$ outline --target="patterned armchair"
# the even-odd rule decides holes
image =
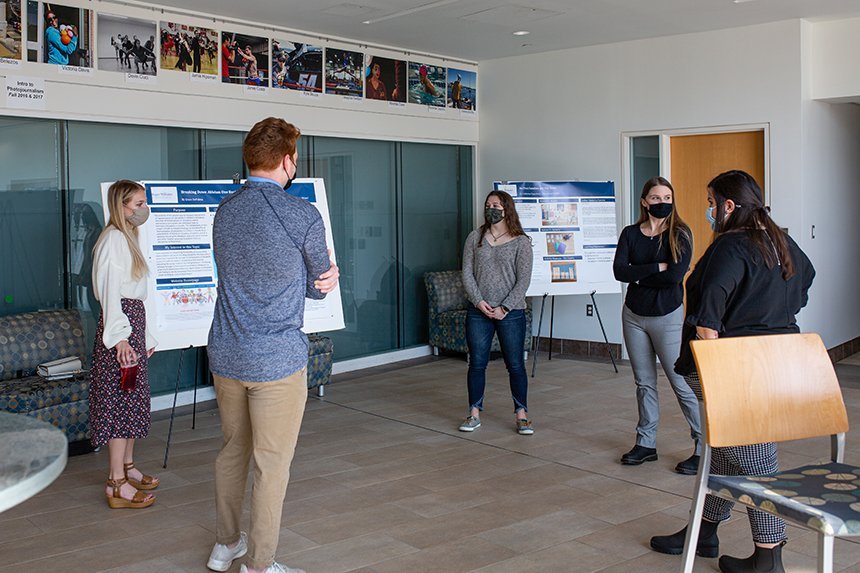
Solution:
[[[316,388],[319,396],[324,396],[325,386],[331,381],[333,347],[332,340],[327,337],[315,334],[309,334],[308,339],[309,352],[307,372],[307,383],[308,389],[312,389]]]
[[[89,380],[87,374],[68,379],[49,381],[35,375],[36,367],[41,363],[71,356],[78,356],[84,361],[86,348],[80,316],[76,310],[58,310],[27,313],[0,317],[0,410],[13,413],[22,413],[53,424],[65,432],[70,442],[87,439],[89,431],[88,402]]]
[[[468,303],[462,281],[462,271],[425,272],[424,280],[428,295],[429,343],[433,348],[434,354],[438,354],[439,348],[461,353],[468,353],[465,331],[466,316]],[[523,351],[530,351],[532,336],[532,310],[528,307],[525,311],[526,317],[526,334]],[[498,339],[494,336],[491,350],[500,351]]]

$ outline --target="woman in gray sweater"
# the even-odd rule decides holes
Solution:
[[[523,231],[512,197],[504,191],[493,191],[486,197],[484,215],[485,223],[466,238],[463,257],[463,283],[470,303],[467,313],[466,334],[469,351],[469,364],[467,381],[470,412],[458,429],[467,433],[481,427],[480,416],[483,406],[486,372],[493,335],[497,333],[503,357],[509,374],[518,434],[530,435],[535,432],[527,414],[527,378],[524,355],[526,294],[531,278],[533,256],[531,239]]]

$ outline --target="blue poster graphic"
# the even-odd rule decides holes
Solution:
[[[617,239],[616,202],[614,181],[496,181],[494,190],[508,192],[514,200],[520,220],[525,232],[532,239],[534,256],[532,279],[526,296],[586,294],[596,291],[600,293],[620,293],[620,285],[614,278],[612,267]]]

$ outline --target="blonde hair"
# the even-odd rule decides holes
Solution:
[[[139,183],[128,180],[119,180],[112,184],[108,190],[107,199],[109,215],[109,219],[101,233],[94,247],[94,252],[100,248],[111,228],[120,231],[126,239],[132,258],[132,276],[136,281],[147,275],[148,267],[138,242],[138,232],[136,227],[127,221],[123,211],[124,205],[138,192],[144,188]]]

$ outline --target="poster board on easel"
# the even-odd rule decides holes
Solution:
[[[617,230],[615,186],[612,181],[599,182],[581,181],[496,181],[493,188],[507,192],[513,197],[522,226],[533,242],[534,261],[531,283],[526,296],[585,295],[592,293],[620,293],[620,284],[615,280],[612,268],[618,236]]]
[[[139,228],[139,241],[150,270],[148,278],[148,294],[145,306],[158,343],[157,351],[206,346],[217,299],[218,275],[212,247],[212,227],[217,208],[222,199],[239,189],[240,185],[226,180],[211,181],[143,181],[151,214],[147,222]],[[323,332],[344,328],[344,320],[339,285],[322,300],[306,299],[304,332]],[[332,259],[336,261],[324,181],[318,178],[295,179],[288,192],[308,200],[320,211],[326,230],[326,240]],[[111,182],[100,184],[106,221],[109,217],[106,198]]]
[[[617,225],[615,187],[613,181],[496,181],[493,189],[507,192],[512,196],[524,231],[532,240],[534,257],[531,281],[526,296],[542,298],[537,332],[541,333],[546,297],[562,295],[585,295],[590,296],[604,339],[609,344],[594,294],[621,293],[621,285],[614,279],[613,264],[618,236]],[[550,321],[550,350],[552,346],[552,329],[554,305],[553,297]],[[535,377],[538,352],[533,352],[532,376]],[[618,371],[614,359],[610,354],[614,370]]]

